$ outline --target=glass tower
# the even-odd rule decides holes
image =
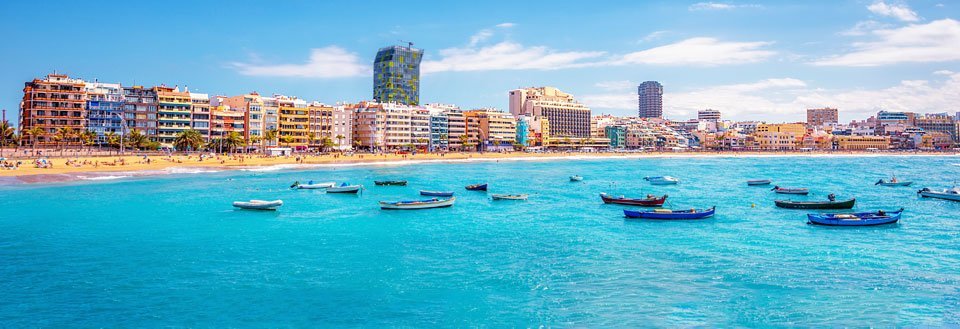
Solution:
[[[373,100],[384,103],[397,103],[409,105],[419,105],[419,89],[420,67],[423,51],[412,47],[412,42],[406,46],[390,46],[379,49],[374,62],[373,91]]]

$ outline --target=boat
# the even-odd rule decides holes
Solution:
[[[624,209],[624,215],[628,218],[637,218],[663,220],[691,220],[708,218],[713,216],[715,212],[715,206],[707,209],[691,209],[683,210],[661,209],[657,209],[646,211],[639,211]]]
[[[768,179],[756,179],[754,180],[748,180],[747,183],[748,186],[757,186],[768,185],[772,183],[772,180]]]
[[[487,191],[488,185],[487,183],[484,183],[480,184],[476,184],[465,186],[466,190],[477,191]]]
[[[421,190],[419,193],[424,196],[435,196],[446,197],[450,197],[454,195],[454,191],[433,191]]]
[[[828,196],[829,200],[827,201],[802,201],[780,200],[775,200],[776,206],[781,208],[796,209],[850,209],[854,207],[856,199],[852,198],[848,200],[840,201],[836,201],[832,194]]]
[[[492,200],[527,200],[528,196],[528,194],[491,194]]]
[[[926,197],[942,199],[956,201],[960,201],[960,187],[955,187],[948,189],[939,190],[939,191],[928,188],[924,188],[916,192],[922,197]]]
[[[660,197],[649,195],[648,194],[646,198],[642,199],[627,198],[623,196],[617,197],[613,197],[605,193],[600,193],[601,198],[605,204],[615,204],[639,206],[648,207],[655,207],[662,206],[668,196],[664,195]]]
[[[362,190],[363,186],[358,184],[359,185],[350,185],[343,183],[339,186],[331,187],[326,190],[327,193],[353,193],[355,194]]]
[[[407,181],[405,180],[388,180],[384,181],[374,181],[375,185],[382,186],[403,186],[407,185]]]
[[[679,183],[679,179],[669,176],[649,176],[643,178],[648,181],[654,185],[666,185],[677,184]]]
[[[391,202],[381,201],[379,202],[381,209],[390,210],[406,210],[427,209],[434,208],[449,207],[453,205],[455,201],[455,196],[448,199],[440,199],[436,198],[423,200],[403,201],[397,201]]]
[[[901,186],[908,186],[912,185],[913,181],[898,181],[894,180],[886,181],[882,179],[879,180],[879,181],[875,183],[875,185],[886,186],[894,187]]]
[[[868,226],[890,224],[898,222],[901,218],[902,213],[905,209],[901,208],[892,212],[879,211],[873,212],[841,213],[808,214],[808,224],[834,226]]]
[[[238,208],[252,210],[275,210],[279,207],[283,205],[282,200],[274,200],[270,201],[260,200],[250,200],[248,201],[237,201],[233,202],[233,206]]]
[[[770,190],[774,191],[779,194],[786,194],[807,195],[810,191],[806,188],[785,188],[777,186]]]
[[[336,182],[331,182],[315,183],[312,181],[310,181],[306,184],[300,184],[298,181],[291,185],[291,188],[300,189],[323,189],[332,187],[336,186]]]
[[[570,181],[573,182],[582,181],[583,179],[583,177],[578,175],[573,175],[575,176],[570,176]]]

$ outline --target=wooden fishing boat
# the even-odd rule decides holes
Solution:
[[[683,210],[661,209],[657,209],[646,211],[624,210],[624,215],[628,218],[657,219],[655,220],[689,220],[702,219],[712,217],[715,213],[715,206],[707,209],[691,209]]]
[[[855,197],[850,199],[842,201],[828,200],[830,201],[803,201],[781,200],[775,200],[776,206],[781,208],[796,209],[850,209],[854,207],[856,201]]]
[[[575,182],[584,180],[583,179],[583,177],[578,175],[573,175],[575,176],[570,176],[570,181]]]
[[[429,196],[450,197],[454,195],[454,191],[432,191],[423,190],[419,191],[420,195],[427,196]]]
[[[325,191],[328,193],[351,193],[355,194],[362,190],[363,186],[358,184],[359,185],[348,185],[344,183],[339,186],[329,188]]]
[[[487,191],[488,187],[488,183],[484,183],[480,184],[477,184],[465,186],[466,190],[477,191]]]
[[[424,200],[402,201],[396,201],[392,202],[382,201],[379,202],[381,209],[390,210],[412,210],[436,208],[449,207],[453,205],[455,201],[455,196],[448,199],[440,199],[436,198]]]
[[[403,186],[407,185],[407,181],[405,180],[388,180],[384,181],[374,181],[375,185],[380,186]]]
[[[755,180],[748,180],[747,183],[748,186],[759,186],[768,185],[772,183],[772,180],[768,179],[757,179]]]
[[[810,191],[806,188],[782,188],[784,187],[775,186],[772,190],[779,194],[788,194],[803,195],[807,195]]]
[[[912,185],[913,181],[886,181],[882,179],[879,180],[879,181],[875,183],[875,185],[886,186],[894,187],[903,186],[908,186]]]
[[[890,224],[898,222],[901,218],[902,213],[905,209],[901,208],[899,210],[891,212],[880,211],[872,212],[845,213],[839,214],[832,213],[828,214],[808,214],[808,223],[816,225],[837,226],[868,226]]]
[[[291,187],[297,189],[323,189],[332,187],[337,186],[335,182],[314,183],[311,181],[306,184],[300,184],[299,182],[295,182]]]
[[[950,189],[943,189],[938,191],[928,188],[923,188],[917,192],[921,197],[925,197],[942,199],[956,201],[960,201],[960,187],[954,187]]]
[[[491,197],[494,200],[527,200],[528,198],[528,194],[492,194]]]
[[[260,200],[251,200],[247,201],[237,201],[233,202],[233,206],[238,208],[250,210],[275,210],[283,204],[282,200],[274,200],[270,201]]]
[[[668,196],[664,195],[660,197],[649,195],[645,199],[641,199],[627,198],[623,196],[618,197],[614,197],[609,195],[605,193],[600,193],[601,198],[605,204],[615,204],[639,206],[648,207],[655,207],[662,206]]]
[[[654,185],[670,185],[679,183],[679,179],[669,176],[650,176],[642,178],[648,181]]]

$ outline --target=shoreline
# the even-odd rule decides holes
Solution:
[[[289,170],[304,170],[333,167],[376,166],[397,166],[430,163],[462,163],[500,161],[542,161],[620,159],[707,158],[766,158],[789,157],[889,157],[926,156],[960,157],[960,153],[950,152],[881,152],[849,151],[845,152],[676,152],[617,153],[609,152],[587,153],[572,152],[550,153],[528,153],[520,152],[498,153],[460,153],[404,155],[393,154],[317,155],[305,155],[298,161],[297,157],[265,157],[240,155],[216,157],[202,162],[192,155],[156,156],[151,157],[135,156],[101,156],[50,158],[55,168],[33,168],[32,161],[22,160],[24,164],[17,170],[0,169],[0,185],[37,185],[78,181],[101,181],[131,178],[183,174],[212,173],[226,171],[242,171],[267,172]],[[94,166],[90,163],[105,163],[107,160],[120,161],[120,165]],[[68,161],[76,164],[67,166]],[[142,159],[151,159],[147,163]]]

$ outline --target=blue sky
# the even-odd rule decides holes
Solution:
[[[226,95],[257,91],[263,94],[281,93],[329,103],[370,99],[371,93],[370,64],[378,47],[408,41],[425,50],[420,101],[450,103],[465,107],[506,107],[508,90],[519,87],[551,85],[573,94],[600,114],[636,115],[635,84],[650,79],[664,83],[666,116],[677,120],[692,117],[697,109],[715,108],[732,120],[802,121],[806,107],[839,107],[842,120],[861,119],[880,109],[954,113],[960,108],[960,3],[944,0],[922,1],[686,1],[503,1],[463,2],[409,1],[395,2],[299,1],[165,2],[49,1],[42,4],[11,0],[0,3],[0,32],[4,41],[0,54],[0,105],[14,122],[24,82],[55,70],[86,79],[144,85],[188,85],[192,91]]]

